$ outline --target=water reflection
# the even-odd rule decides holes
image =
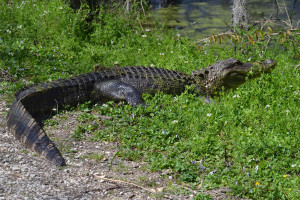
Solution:
[[[232,10],[232,0],[151,0],[151,4],[153,9],[155,20],[162,22],[171,27],[177,29],[180,34],[195,38],[204,37],[208,36],[212,34],[217,34],[226,31],[231,24]],[[257,20],[265,18],[279,19],[288,20],[285,8],[285,4],[289,15],[293,9],[295,13],[292,18],[294,26],[299,28],[300,24],[300,3],[296,0],[247,0],[247,9],[252,20]]]

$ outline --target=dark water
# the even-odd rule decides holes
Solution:
[[[199,38],[206,37],[212,34],[217,34],[226,31],[231,24],[232,10],[233,0],[151,0],[151,4],[154,8],[153,15],[155,19],[167,25],[176,29],[179,34],[188,36],[194,38]],[[289,21],[288,14],[294,27],[298,29],[300,28],[300,0],[248,0],[246,6],[249,15],[251,20],[261,20],[266,18],[279,19]],[[278,2],[278,10],[275,2]],[[291,11],[295,12],[291,17]],[[168,3],[172,3],[170,5],[166,6]]]

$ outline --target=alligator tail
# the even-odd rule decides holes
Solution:
[[[108,79],[108,76],[104,77],[105,73],[95,73],[89,73],[78,76],[65,79],[60,79],[52,82],[44,83],[26,88],[24,88],[15,94],[15,99],[11,107],[7,116],[7,123],[9,130],[15,137],[19,141],[24,144],[26,148],[30,149],[35,152],[44,157],[49,161],[57,166],[65,166],[66,163],[60,152],[46,134],[42,127],[42,123],[36,119],[52,111],[53,107],[61,107],[65,105],[73,106],[91,99],[90,96],[93,90],[94,86],[96,80]]]
[[[26,109],[20,100],[15,100],[12,105],[7,117],[7,124],[11,133],[22,143],[28,148],[36,152],[44,157],[49,161],[57,166],[65,166],[66,164],[64,159],[59,151],[54,144],[45,133],[38,122],[36,121]]]

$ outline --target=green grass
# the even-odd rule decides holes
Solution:
[[[235,57],[243,61],[261,60],[271,58],[278,62],[276,69],[272,72],[250,82],[233,91],[222,94],[211,104],[205,104],[197,97],[187,92],[176,97],[159,93],[155,96],[143,95],[148,108],[133,108],[128,105],[118,106],[112,102],[92,107],[94,113],[88,112],[79,115],[78,119],[81,123],[73,133],[73,139],[85,139],[85,134],[93,134],[93,140],[117,142],[121,145],[117,156],[127,159],[147,161],[153,171],[171,168],[175,173],[177,182],[185,182],[200,190],[224,186],[232,188],[234,195],[256,199],[299,199],[299,146],[300,142],[299,101],[300,80],[299,53],[300,37],[296,34],[280,43],[280,37],[274,37],[269,40],[258,41],[253,45],[243,41],[239,42],[235,51],[231,44],[197,46],[191,39],[179,37],[173,32],[168,30],[142,27],[139,22],[144,18],[136,13],[126,15],[116,8],[113,12],[101,10],[98,18],[91,24],[86,24],[84,17],[86,10],[74,12],[60,1],[56,0],[46,2],[33,1],[13,1],[0,4],[0,49],[0,70],[5,70],[18,81],[14,82],[0,82],[0,95],[5,95],[6,101],[12,101],[14,92],[23,86],[92,71],[94,64],[102,66],[135,66],[140,65],[161,67],[188,73],[192,71],[212,64],[218,60]],[[97,120],[94,114],[111,116],[113,120]],[[82,105],[77,108],[81,110],[92,109],[86,105]],[[107,127],[99,130],[98,124]],[[198,199],[206,198],[199,194]]]

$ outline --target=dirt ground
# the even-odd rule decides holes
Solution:
[[[55,126],[45,127],[45,131],[55,142],[60,149],[62,149],[62,153],[67,162],[67,167],[60,169],[52,165],[31,151],[27,149],[10,134],[6,126],[5,113],[9,109],[5,102],[0,99],[0,199],[108,199],[193,199],[197,193],[201,193],[200,189],[197,191],[181,185],[177,185],[171,170],[165,170],[158,172],[151,172],[147,167],[147,163],[141,162],[135,162],[119,159],[115,155],[118,149],[117,144],[96,142],[80,141],[80,142],[69,139],[69,133],[77,126],[76,113],[66,114],[68,117]],[[209,194],[215,199],[239,199],[226,194],[231,190],[222,188],[203,192]],[[103,155],[98,159],[91,158],[91,155],[98,155]]]

